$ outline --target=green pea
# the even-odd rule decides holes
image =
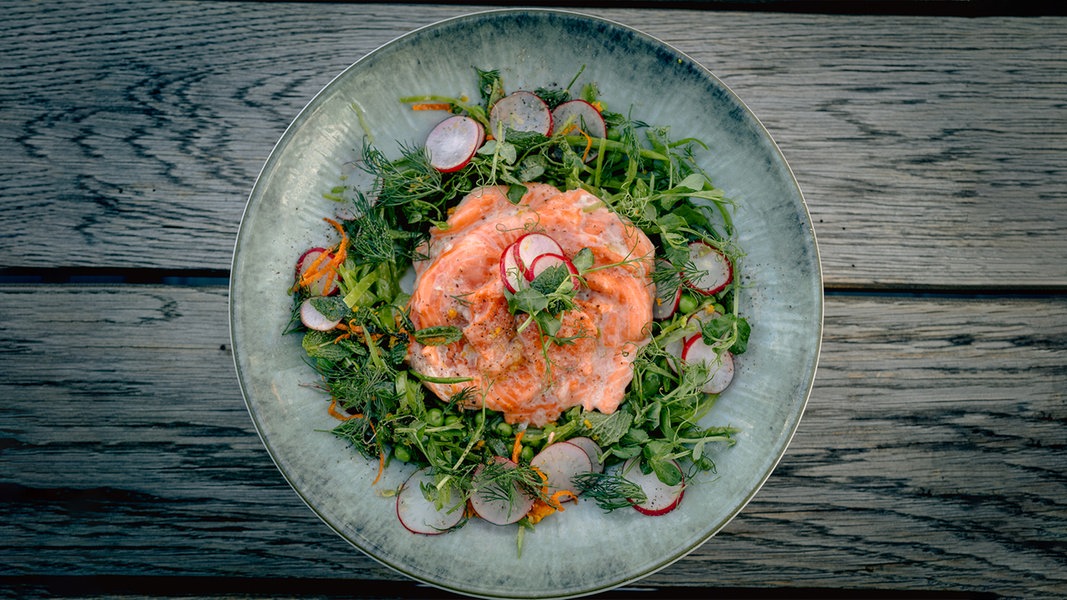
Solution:
[[[700,303],[694,295],[688,292],[683,292],[682,296],[679,303],[679,312],[686,314],[694,312],[698,308]]]
[[[443,411],[437,408],[432,408],[427,413],[427,421],[430,425],[434,427],[438,427],[444,424],[444,418]]]
[[[513,433],[513,429],[511,425],[505,422],[500,422],[494,428],[497,435],[507,438],[507,437],[511,437]]]
[[[463,419],[457,415],[449,415],[445,417],[444,423],[448,426],[453,425],[460,422]]]
[[[404,462],[409,462],[411,459],[411,454],[409,449],[404,446],[398,446],[393,447],[393,455],[395,459]]]
[[[527,445],[523,445],[520,454],[520,460],[526,463],[530,462],[533,458],[535,453],[533,447]]]

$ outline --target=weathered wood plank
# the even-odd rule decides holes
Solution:
[[[1067,19],[1056,17],[974,19],[617,9],[596,13],[639,27],[685,51],[714,71],[755,110],[781,145],[807,195],[821,246],[828,285],[848,287],[1067,287],[1067,175],[1062,157],[1067,149]],[[0,67],[0,195],[0,267],[227,268],[244,200],[268,151],[304,103],[344,67],[393,37],[438,19],[476,10],[472,7],[423,5],[149,2],[82,3],[50,0],[8,6],[0,50],[6,61]]]
[[[644,583],[661,586],[770,587],[967,591],[1030,597],[1067,595],[1067,401],[1067,301],[1061,298],[984,301],[830,296],[827,303],[825,345],[815,388],[801,428],[777,472],[744,512],[710,543]],[[0,383],[0,576],[180,575],[185,576],[402,579],[351,548],[320,523],[285,484],[256,437],[238,391],[228,346],[225,290],[146,286],[10,286],[0,288],[0,348],[5,374]]]

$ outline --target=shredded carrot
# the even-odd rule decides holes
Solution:
[[[420,103],[412,105],[411,109],[416,111],[433,110],[440,110],[447,111],[451,109],[451,105],[448,103],[430,103]]]
[[[519,457],[522,449],[521,445],[521,441],[525,433],[525,429],[519,431],[516,435],[512,450],[511,460],[516,463],[519,461]]]
[[[357,418],[361,418],[364,416],[360,413],[352,414],[345,414],[338,411],[336,398],[333,398],[329,407],[327,408],[330,415],[339,420],[344,421]]]
[[[544,518],[556,512],[556,509],[544,501],[539,499],[534,501],[534,503],[526,515],[528,520],[531,524],[535,524],[539,522]]]
[[[568,490],[559,490],[550,497],[549,503],[558,511],[563,511],[562,502],[567,499],[577,499],[576,495],[572,492]]]
[[[323,289],[328,290],[332,285],[337,276],[336,270],[345,260],[347,256],[348,236],[342,225],[329,217],[323,219],[333,226],[342,236],[335,252],[324,252],[315,258],[298,282],[296,287],[304,287],[321,278],[326,277]],[[324,265],[325,258],[329,258],[328,262]]]
[[[591,137],[583,130],[579,129],[579,133],[586,138],[586,146],[583,155],[583,162],[587,161],[592,147],[593,141]]]

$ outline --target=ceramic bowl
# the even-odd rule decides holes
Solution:
[[[638,580],[676,561],[705,542],[737,515],[772,473],[798,425],[813,382],[821,342],[822,282],[816,243],[802,194],[783,156],[762,125],[737,97],[704,67],[664,43],[624,25],[575,13],[550,10],[500,10],[460,16],[411,32],[366,55],[330,82],[297,116],[269,156],[247,202],[235,248],[230,294],[232,339],[238,378],[254,423],[277,467],[308,506],[331,528],[369,556],[417,580],[462,594],[496,598],[559,598],[589,594]],[[606,513],[587,500],[545,521],[526,534],[520,558],[516,548],[516,527],[497,527],[477,519],[446,535],[420,536],[407,532],[396,519],[393,500],[378,492],[397,487],[411,470],[394,464],[373,487],[377,464],[363,458],[327,432],[334,425],[321,394],[308,386],[316,377],[304,361],[298,336],[281,336],[289,317],[293,263],[302,250],[323,240],[323,221],[336,207],[322,198],[351,167],[367,135],[387,153],[421,141],[440,115],[411,111],[397,101],[400,96],[437,93],[478,97],[472,67],[499,70],[509,90],[565,84],[585,65],[577,85],[596,81],[608,106],[651,124],[668,125],[676,137],[697,137],[711,147],[698,162],[737,205],[734,218],[744,258],[742,310],[753,326],[748,352],[738,357],[736,379],[705,420],[741,429],[735,446],[714,451],[717,473],[692,483],[680,508],[662,517],[647,517],[629,509]]]

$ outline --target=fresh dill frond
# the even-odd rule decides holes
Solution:
[[[621,475],[610,473],[587,472],[579,474],[572,478],[572,482],[581,496],[593,499],[601,509],[610,512],[616,509],[632,506],[646,501],[646,495],[640,486]]]

